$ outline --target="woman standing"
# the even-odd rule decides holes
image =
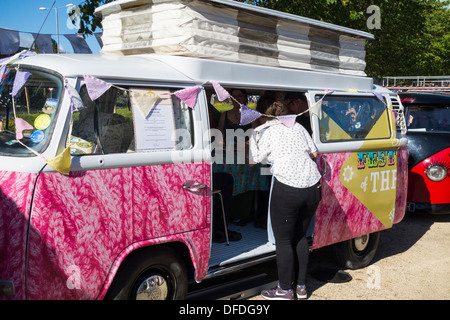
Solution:
[[[276,243],[276,249],[279,283],[277,287],[261,293],[265,299],[282,300],[292,300],[295,296],[302,299],[307,298],[305,283],[309,255],[309,251],[306,233],[308,226],[317,208],[321,198],[320,180],[321,176],[312,157],[317,157],[317,149],[305,128],[297,123],[291,128],[287,127],[277,119],[273,119],[256,128],[250,140],[250,153],[254,162],[260,162],[266,158],[271,163],[274,180],[270,203],[270,217]],[[267,110],[265,114],[271,116],[279,116],[287,113],[287,108],[283,103],[275,102]]]

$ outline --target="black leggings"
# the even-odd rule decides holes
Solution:
[[[283,290],[291,289],[296,284],[304,285],[306,280],[306,276],[309,254],[309,250],[306,235],[307,229],[321,199],[321,192],[320,183],[308,188],[297,188],[286,185],[274,179],[270,207],[271,222],[276,243],[276,247],[277,265],[280,285]]]

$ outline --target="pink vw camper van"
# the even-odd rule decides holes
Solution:
[[[364,74],[364,42],[372,36],[366,33],[231,1],[161,1],[157,2],[121,0],[98,8],[104,27],[102,55],[63,54],[51,55],[22,53],[2,61],[0,121],[0,294],[3,299],[184,299],[190,281],[199,281],[275,258],[275,247],[268,239],[267,232],[250,224],[236,227],[243,239],[226,243],[213,243],[213,226],[222,215],[212,215],[213,204],[221,200],[213,186],[216,167],[212,137],[212,97],[219,97],[233,88],[246,89],[256,102],[262,91],[303,92],[308,102],[312,136],[320,152],[319,166],[322,172],[322,201],[315,215],[312,249],[333,245],[338,261],[349,269],[369,265],[378,245],[379,232],[402,220],[406,202],[407,163],[406,140],[396,134],[396,122],[404,121],[401,113],[392,114],[392,103],[401,106],[397,96],[389,92],[379,92]],[[258,48],[258,37],[264,38],[275,33],[279,42],[270,48]],[[153,21],[151,47],[146,39],[144,21]],[[321,38],[334,53],[318,54]],[[170,21],[176,18],[186,22],[179,31]],[[140,36],[130,30],[143,27]],[[241,181],[237,170],[233,180]],[[175,44],[168,34],[179,38]],[[157,37],[164,28],[166,36]],[[278,22],[269,26],[266,21]],[[341,42],[341,50],[334,45]]]

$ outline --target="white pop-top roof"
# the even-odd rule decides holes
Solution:
[[[345,27],[300,16],[269,9],[231,0],[208,0],[211,2],[250,11],[250,12],[259,13],[277,18],[287,19],[293,21],[321,27],[326,29],[335,30],[341,33],[345,33],[369,39],[374,39],[374,36],[370,33]],[[153,0],[149,1],[143,0],[118,0],[99,7],[95,10],[95,15],[100,16],[104,14],[108,14],[119,11],[125,8],[131,7],[148,2],[156,3],[168,2],[165,0]]]
[[[197,85],[209,81],[216,81],[224,86],[235,86],[265,89],[278,89],[293,90],[297,89],[338,90],[346,91],[350,89],[362,91],[371,91],[374,85],[371,78],[292,69],[262,66],[240,63],[211,60],[189,57],[158,55],[153,54],[122,56],[117,55],[49,54],[47,55],[37,55],[22,60],[20,64],[40,67],[55,71],[66,77],[82,77],[86,74],[100,78],[107,81],[111,79],[127,81],[162,82],[183,85]]]
[[[330,73],[365,76],[365,45],[367,39],[374,39],[370,33],[351,29],[303,17],[230,0],[119,0],[97,8],[96,14],[102,18],[103,33],[102,38],[103,43],[102,54],[129,55],[154,53],[158,54],[187,56],[276,67],[318,71]]]

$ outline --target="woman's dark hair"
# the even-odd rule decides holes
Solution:
[[[258,99],[256,109],[259,112],[263,114],[265,114],[266,111],[268,107],[274,103],[275,99],[273,95],[269,95],[265,94]]]

